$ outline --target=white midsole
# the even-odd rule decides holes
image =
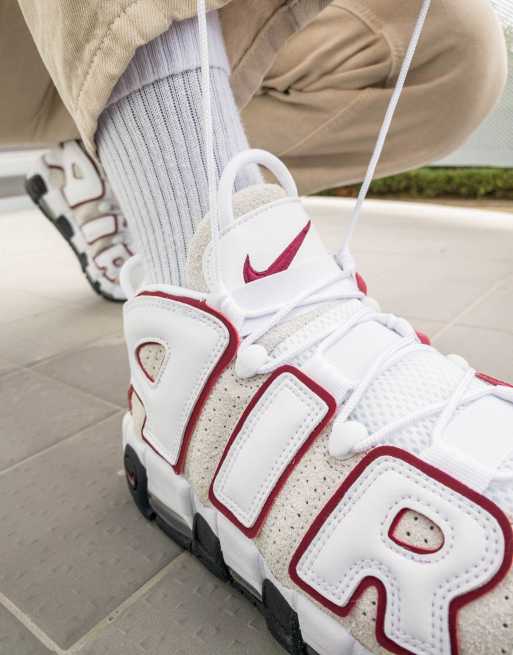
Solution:
[[[131,415],[127,412],[123,419],[123,452],[128,444],[133,448],[146,471],[149,494],[181,519],[191,530],[195,514],[200,514],[219,539],[225,564],[261,599],[264,580],[268,579],[276,586],[292,608],[297,612],[304,641],[320,655],[372,655],[351,636],[338,621],[298,591],[286,588],[277,581],[270,571],[254,542],[241,533],[226,517],[213,508],[202,504],[184,476],[179,475],[144,441],[135,432]]]
[[[48,168],[41,157],[35,164],[30,173],[30,177],[39,174],[44,180],[48,190],[41,198],[50,211],[54,222],[61,214],[69,221],[73,228],[73,236],[69,239],[79,253],[87,253],[89,246],[83,235],[81,227],[76,220],[70,207],[61,190],[52,188]],[[86,269],[87,273],[93,282],[98,282],[101,286],[102,291],[117,299],[121,300],[125,299],[118,284],[114,283],[104,276],[103,272],[99,268],[92,257],[88,256]]]

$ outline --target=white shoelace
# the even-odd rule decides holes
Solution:
[[[244,357],[253,349],[258,349],[259,357],[248,358],[257,362],[252,374],[268,374],[315,347],[314,357],[321,354],[356,327],[370,321],[381,323],[398,334],[400,339],[378,356],[370,368],[358,382],[348,382],[345,397],[337,418],[337,422],[348,420],[370,386],[385,371],[413,353],[430,350],[430,346],[423,345],[408,322],[395,316],[374,311],[365,305],[341,325],[335,325],[314,335],[275,357],[270,356],[257,342],[299,308],[304,307],[322,291],[336,288],[336,283],[355,277],[355,268],[349,245],[374,176],[430,9],[431,0],[424,0],[393,92],[386,113],[352,216],[337,257],[341,269],[339,273],[304,290],[246,337],[240,347],[238,357]],[[507,387],[486,385],[475,387],[476,371],[470,367],[464,370],[457,386],[446,400],[431,404],[385,425],[353,446],[352,454],[363,452],[383,443],[390,435],[428,417],[439,416],[432,433],[431,448],[440,445],[445,430],[460,408],[490,395],[513,403],[513,390]],[[210,96],[208,38],[205,0],[197,0],[202,69],[204,125],[208,172],[212,241],[219,240],[220,232]],[[354,291],[333,291],[323,295],[323,301],[364,301],[365,297],[355,286]],[[513,473],[495,471],[488,471],[490,479],[508,482],[513,481]],[[258,312],[242,314],[241,320],[260,317]],[[226,302],[233,304],[227,295]]]
[[[421,343],[412,326],[405,320],[390,314],[376,312],[362,303],[362,308],[341,324],[331,326],[324,330],[314,334],[275,357],[264,352],[265,361],[252,372],[256,374],[269,374],[315,347],[315,352],[309,356],[313,359],[324,353],[352,330],[368,322],[377,322],[396,332],[401,337],[379,355],[361,379],[356,382],[347,380],[345,391],[345,396],[337,416],[337,422],[348,420],[369,388],[380,375],[403,359],[416,353],[433,351],[431,347]],[[440,445],[445,430],[460,408],[486,397],[496,397],[513,402],[513,389],[503,386],[480,385],[475,389],[476,371],[470,367],[462,371],[461,378],[453,392],[447,399],[431,404],[385,425],[355,445],[349,455],[361,453],[386,442],[387,438],[412,425],[433,416],[438,416],[431,440],[431,448]],[[333,278],[307,290],[284,307],[245,339],[240,351],[243,357],[254,344],[291,314],[302,301],[334,282]],[[356,290],[352,292],[334,292],[325,298],[329,302],[336,301],[365,300],[364,294]],[[513,473],[498,474],[494,471],[489,473],[489,478],[513,481]],[[349,273],[342,273],[337,280],[347,279]]]

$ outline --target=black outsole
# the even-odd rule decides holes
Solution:
[[[46,194],[48,190],[45,182],[43,178],[39,175],[35,175],[25,180],[25,189],[27,193],[35,204],[39,206],[42,197]]]
[[[269,580],[265,580],[263,586],[263,600],[264,614],[268,628],[273,636],[287,652],[296,655],[305,653],[305,646],[302,637],[297,613],[292,609],[283,596],[278,590]]]
[[[160,514],[154,503],[148,497],[146,471],[131,446],[126,446],[124,458],[128,487],[136,505],[146,519],[155,520],[158,526],[176,543],[196,557],[210,572],[223,581],[229,583],[250,601],[263,614],[270,632],[277,642],[291,655],[319,655],[304,642],[301,633],[298,616],[274,584],[268,578],[264,581],[261,599],[237,579],[226,564],[223,558],[220,541],[200,513],[195,515],[193,529],[184,530],[184,526],[177,517],[175,521],[170,513]],[[136,474],[134,481],[134,470]]]
[[[124,467],[130,492],[136,505],[145,518],[150,520],[155,518],[155,513],[150,505],[148,495],[146,470],[140,461],[132,447],[127,444],[124,454]]]
[[[31,199],[37,206],[43,214],[58,231],[68,244],[77,258],[79,262],[81,269],[93,291],[108,301],[122,304],[124,300],[116,298],[102,290],[101,286],[98,281],[93,280],[87,271],[88,260],[86,253],[78,251],[71,240],[74,235],[74,228],[65,216],[53,217],[44,201],[44,197],[48,190],[47,186],[43,178],[38,174],[25,179],[25,190]]]

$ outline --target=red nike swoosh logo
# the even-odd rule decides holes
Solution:
[[[262,271],[256,271],[253,267],[250,260],[250,255],[248,254],[244,263],[243,272],[244,282],[249,283],[277,273],[282,272],[288,269],[302,245],[311,227],[311,221],[309,221],[301,231],[290,243],[285,249],[272,263],[268,268]]]

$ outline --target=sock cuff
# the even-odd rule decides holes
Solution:
[[[106,106],[110,106],[145,86],[170,76],[197,69],[201,67],[198,25],[198,18],[195,17],[181,21],[175,21],[166,32],[138,49],[126,70],[116,84]],[[210,66],[224,70],[228,76],[230,69],[225,49],[221,25],[217,11],[207,13],[207,23],[209,38],[209,46]]]

